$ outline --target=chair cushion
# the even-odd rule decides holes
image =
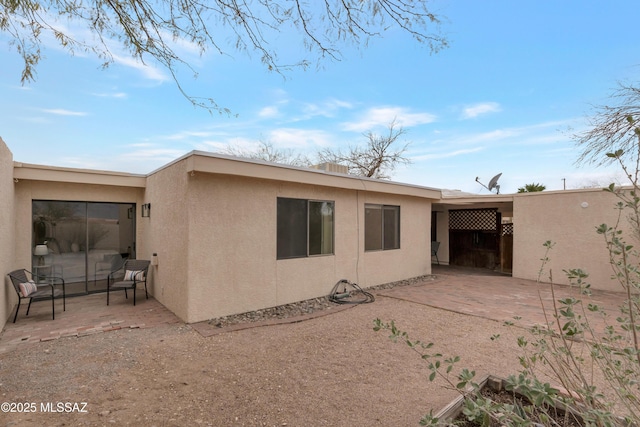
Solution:
[[[29,282],[21,283],[19,285],[20,293],[21,293],[23,297],[27,297],[32,294],[36,292],[37,292],[37,285],[32,281],[27,281]]]
[[[139,271],[133,270],[126,270],[125,272],[124,281],[143,281],[145,280],[144,275],[144,271],[140,270]]]

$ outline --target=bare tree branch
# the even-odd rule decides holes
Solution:
[[[325,149],[318,153],[319,162],[325,162],[342,164],[347,166],[350,174],[366,177],[381,179],[390,179],[392,173],[398,165],[411,163],[409,159],[403,156],[409,146],[409,142],[398,148],[393,146],[407,132],[403,127],[398,127],[395,120],[388,125],[388,133],[384,135],[377,135],[370,131],[363,135],[368,139],[366,147],[353,146],[344,151],[337,149]]]
[[[605,156],[608,152],[624,151],[623,158],[634,158],[638,150],[638,137],[636,133],[637,123],[640,118],[640,87],[625,84],[621,84],[612,97],[613,104],[597,107],[594,115],[589,119],[590,129],[582,133],[573,136],[582,151],[576,163],[583,163],[601,165],[616,161],[617,159]]]
[[[362,135],[367,137],[367,146],[354,146],[345,151],[338,149],[324,149],[316,154],[316,163],[334,163],[347,166],[350,175],[381,179],[389,179],[398,165],[412,163],[404,155],[410,143],[406,143],[398,148],[396,147],[398,140],[408,132],[400,126],[397,126],[395,119],[388,126],[388,133],[384,135],[378,135],[370,131]],[[308,167],[312,165],[311,159],[290,149],[277,149],[271,142],[261,141],[256,149],[248,149],[233,145],[228,146],[221,152],[224,154],[302,167]]]
[[[302,167],[307,167],[311,165],[311,163],[309,159],[303,155],[294,153],[294,151],[290,149],[276,149],[271,142],[265,141],[260,141],[259,146],[255,149],[246,149],[233,144],[228,146],[221,152],[224,154],[240,157],[266,161],[270,162]]]

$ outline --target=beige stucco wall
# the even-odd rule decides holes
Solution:
[[[0,237],[0,272],[2,272],[3,282],[2,290],[0,292],[0,329],[1,331],[10,315],[14,306],[17,303],[17,297],[10,284],[7,274],[14,269],[14,257],[15,249],[13,245],[15,233],[15,220],[13,207],[14,203],[13,161],[12,154],[2,139],[0,137]]]
[[[193,209],[190,205],[199,202],[188,195],[188,174],[185,167],[187,163],[183,160],[150,175],[147,180],[147,187],[143,203],[151,203],[151,213],[149,217],[139,218],[137,223],[142,243],[137,254],[138,258],[152,260],[153,254],[157,253],[157,264],[150,267],[152,281],[149,289],[156,299],[181,318],[185,320],[188,316],[188,297],[191,292],[190,277],[191,279],[189,260],[193,251],[197,249],[191,239],[191,213]]]
[[[151,252],[158,252],[158,265],[154,282],[156,298],[187,322],[195,322],[235,313],[239,313],[327,295],[338,280],[348,279],[365,287],[430,273],[429,241],[431,203],[427,199],[410,196],[399,196],[348,189],[195,171],[190,173],[187,160],[176,162],[152,174],[148,179],[146,198],[152,205],[149,234],[145,235]],[[276,260],[276,204],[279,197],[335,201],[335,255]],[[401,250],[364,253],[364,203],[381,203],[401,206]]]
[[[102,202],[140,203],[143,193],[143,189],[118,186],[100,185],[90,185],[82,184],[40,181],[25,179],[19,179],[15,186],[15,197],[14,201],[15,217],[15,239],[14,244],[15,256],[13,269],[22,268],[31,269],[32,251],[32,200],[87,201]],[[139,226],[136,238],[138,242],[142,241]]]
[[[542,281],[549,282],[548,270],[552,270],[553,283],[569,283],[562,270],[580,268],[587,272],[593,288],[620,291],[618,285],[610,279],[612,271],[608,261],[608,253],[602,236],[596,233],[596,227],[604,223],[613,225],[617,219],[616,198],[611,194],[600,189],[587,189],[514,195],[514,255],[513,276],[533,280],[537,278],[545,251],[543,243],[548,240],[556,243],[549,255],[550,261],[546,267]]]
[[[427,274],[431,274],[431,200],[413,197],[406,197],[388,194],[360,192],[360,201],[358,205],[359,228],[358,245],[359,263],[361,267],[359,274],[359,283],[363,286],[368,287]],[[395,205],[400,206],[401,212],[401,248],[396,250],[364,252],[364,203]]]
[[[273,164],[253,163],[200,154],[185,156],[144,177],[117,173],[13,163],[9,150],[3,144],[0,148],[0,162],[7,177],[0,188],[0,201],[5,201],[1,226],[7,229],[5,242],[11,243],[0,247],[0,265],[7,270],[30,266],[32,254],[32,200],[55,200],[136,203],[136,258],[158,260],[151,268],[149,288],[151,294],[185,321],[192,322],[327,295],[338,280],[347,279],[366,287],[430,273],[429,241],[431,202],[439,192],[435,190],[305,170],[300,168],[283,168]],[[335,251],[333,255],[284,260],[276,260],[276,205],[278,197],[329,200],[335,201]],[[366,203],[399,205],[401,209],[401,250],[364,253],[364,207]],[[2,318],[7,318],[15,302],[14,294],[4,294],[2,301]],[[141,217],[141,205],[151,203],[151,217]]]

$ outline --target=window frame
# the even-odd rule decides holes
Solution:
[[[331,200],[309,199],[286,197],[277,197],[276,216],[276,259],[280,260],[327,256],[335,255],[335,201]],[[304,242],[305,252],[290,253],[286,251],[286,247],[281,245],[280,239],[284,237],[291,239],[299,239],[302,237],[294,235],[295,231],[291,230],[283,230],[281,222],[284,218],[281,217],[280,204],[281,199],[282,201],[301,202],[305,202],[305,225]],[[331,228],[330,237],[330,250],[323,252],[325,249],[322,240],[319,243],[320,253],[311,253],[312,249],[318,246],[318,242],[312,242],[311,229],[311,221],[312,209],[310,205],[314,203],[327,204],[331,205],[331,211],[329,220]],[[322,217],[321,215],[320,235],[324,235]],[[294,215],[294,213],[289,213],[289,215]]]
[[[374,252],[401,249],[401,210],[399,205],[391,205],[367,203],[365,205],[364,252]],[[369,223],[367,217],[367,211],[373,209],[380,210],[379,223]],[[388,225],[386,225],[388,218],[385,212],[393,212],[394,220],[394,230],[393,235],[387,235]],[[379,227],[379,236],[375,236],[376,233],[371,233],[370,227],[376,227],[375,232]],[[397,241],[392,245],[389,239]],[[372,241],[373,237],[377,240]]]

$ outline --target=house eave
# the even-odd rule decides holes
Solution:
[[[514,198],[514,194],[508,194],[504,195],[488,195],[466,196],[442,197],[438,203],[452,205],[461,205],[483,203],[498,203],[513,202]]]
[[[285,165],[263,161],[236,157],[198,151],[194,151],[181,158],[187,162],[187,173],[192,174],[203,173],[228,175],[315,185],[354,190],[411,196],[436,200],[442,197],[440,189],[419,186],[384,180],[360,177],[322,170]]]
[[[127,187],[146,188],[146,177],[142,175],[117,172],[57,167],[14,162],[13,173],[14,180],[24,180],[86,184],[106,185]]]

